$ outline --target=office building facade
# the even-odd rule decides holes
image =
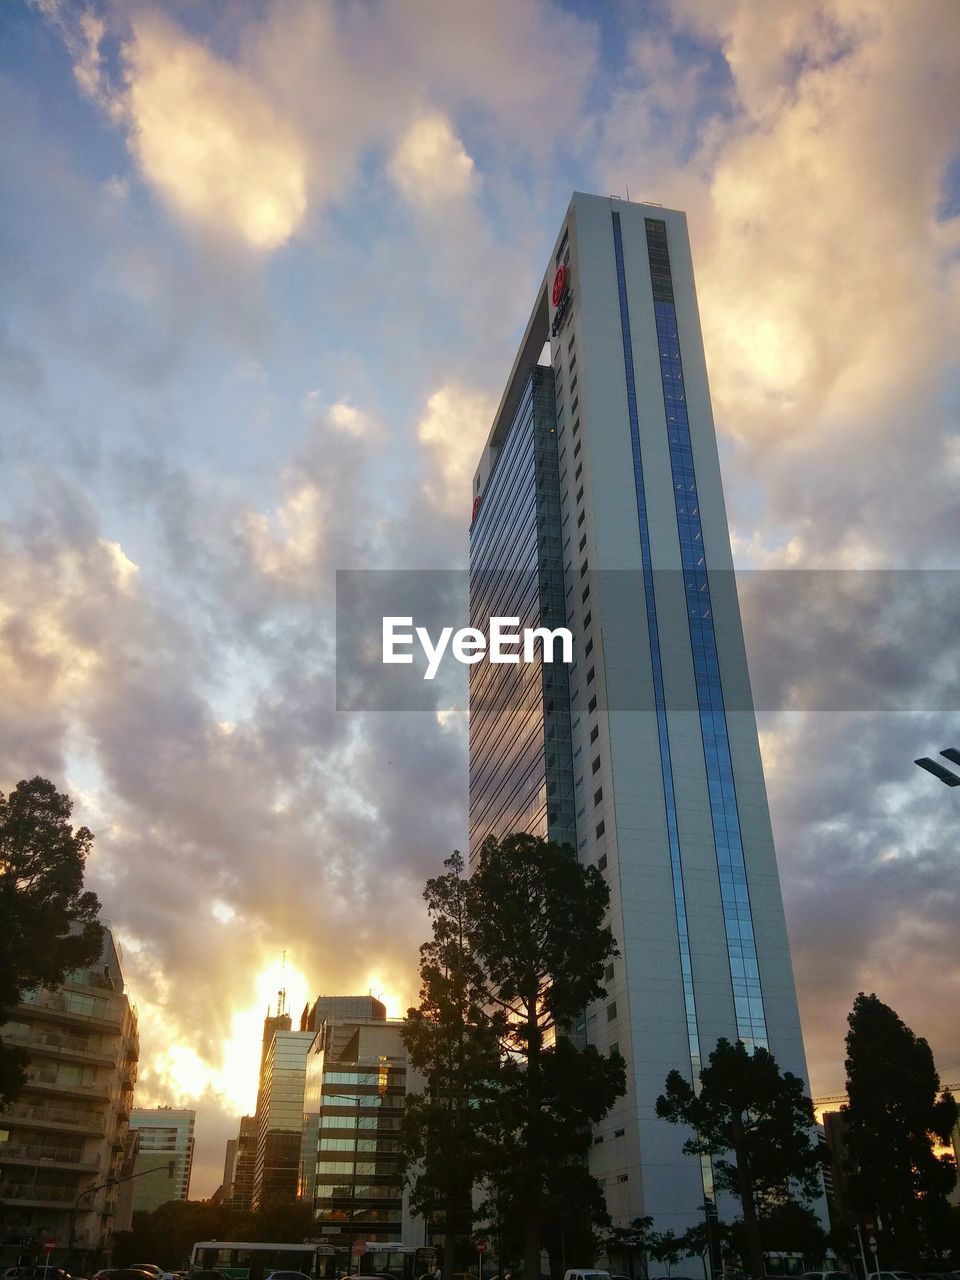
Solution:
[[[610,923],[621,952],[607,972],[606,997],[586,1011],[579,1032],[603,1051],[619,1050],[627,1064],[628,1091],[595,1132],[589,1167],[600,1180],[616,1225],[649,1213],[658,1229],[682,1230],[703,1219],[704,1198],[714,1194],[709,1167],[682,1153],[684,1132],[655,1117],[655,1102],[672,1068],[694,1077],[720,1037],[769,1047],[781,1065],[806,1079],[805,1059],[737,599],[685,216],[656,206],[576,194],[569,207],[475,476],[471,544],[471,613],[483,629],[487,613],[521,617],[521,625],[567,625],[575,638],[571,666],[478,664],[470,669],[470,813],[472,858],[486,835],[522,830],[569,841],[582,862],[600,868],[611,890]]]
[[[130,1226],[117,1216],[123,1211],[118,1184],[104,1185],[129,1172],[129,1125],[139,1052],[136,1012],[125,993],[121,956],[109,928],[104,929],[101,958],[90,970],[73,973],[59,989],[29,991],[2,1027],[3,1042],[25,1049],[29,1055],[26,1086],[17,1101],[0,1116],[0,1262],[44,1261],[39,1246],[49,1238],[57,1243],[50,1262],[85,1274],[85,1267],[108,1256],[114,1231]]]
[[[424,1222],[412,1214],[400,1171],[399,1131],[407,1089],[423,1089],[423,1080],[411,1074],[402,1038],[403,1022],[374,1016],[356,1021],[331,1019],[322,1024],[308,1057],[300,1189],[300,1199],[313,1205],[318,1235],[346,1248],[356,1240],[425,1242]]]
[[[274,1027],[263,1056],[257,1111],[257,1140],[251,1208],[256,1210],[269,1201],[295,1201],[297,1197],[304,1110],[304,1092],[307,1057],[317,1034],[312,1031],[291,1031],[287,1017],[287,1026]]]
[[[188,1199],[194,1152],[196,1116],[195,1110],[164,1107],[135,1109],[131,1113],[130,1126],[138,1131],[139,1143],[135,1163],[136,1180],[133,1195],[134,1210],[150,1212],[169,1201]]]
[[[228,1155],[225,1162],[224,1202],[231,1208],[240,1213],[249,1212],[252,1208],[256,1166],[257,1144],[257,1115],[243,1115],[241,1119],[237,1138],[232,1141],[235,1145],[229,1186],[226,1180],[226,1168],[230,1161]]]

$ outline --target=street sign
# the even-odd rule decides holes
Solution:
[[[357,1257],[364,1255],[367,1251],[367,1247],[364,1241],[358,1240],[352,1244],[352,1254]]]
[[[878,1249],[878,1244],[876,1238],[872,1235],[868,1240],[868,1246],[873,1253],[876,1254]]]
[[[42,1246],[43,1252],[47,1254],[54,1252],[57,1247],[57,1242],[56,1238],[49,1237],[44,1240]]]
[[[483,1255],[487,1250],[488,1246],[486,1240],[479,1240],[476,1245],[476,1249],[479,1254]]]

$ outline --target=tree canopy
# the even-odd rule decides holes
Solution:
[[[100,905],[94,893],[83,891],[84,866],[94,837],[85,826],[74,830],[69,823],[73,803],[48,780],[38,777],[20,782],[8,796],[0,795],[0,918],[5,923],[0,933],[0,1023],[9,1020],[12,1010],[29,989],[61,985],[68,973],[94,964],[101,950],[102,930],[96,919]],[[0,1044],[0,1106],[10,1105],[23,1086],[25,1056],[17,1047]]]
[[[764,1274],[758,1217],[793,1199],[809,1200],[820,1192],[821,1159],[813,1138],[814,1112],[802,1080],[789,1072],[783,1072],[767,1049],[760,1047],[750,1053],[741,1041],[734,1045],[722,1037],[700,1074],[699,1091],[677,1070],[668,1075],[665,1093],[656,1100],[657,1115],[671,1122],[690,1126],[695,1133],[682,1147],[690,1155],[711,1157],[717,1188],[738,1197],[742,1207],[749,1270],[759,1280]]]
[[[487,1190],[479,1215],[493,1227],[504,1248],[523,1250],[525,1276],[539,1277],[541,1244],[552,1250],[562,1237],[564,1251],[593,1251],[593,1227],[607,1221],[602,1189],[583,1167],[592,1129],[625,1090],[623,1059],[577,1043],[569,1034],[591,1000],[603,997],[604,966],[617,949],[604,919],[609,890],[597,869],[581,867],[571,849],[533,836],[517,834],[484,842],[468,880],[458,854],[447,863],[447,876],[428,883],[426,893],[434,935],[421,951],[421,1004],[409,1014],[408,1044],[414,1062],[427,1078],[425,1093],[409,1102],[403,1140],[417,1197],[439,1187],[444,1166],[451,1162],[450,1134],[464,1123],[464,1166]],[[456,1192],[465,1204],[463,1181]]]
[[[941,1236],[950,1231],[947,1197],[957,1181],[953,1157],[935,1154],[935,1142],[947,1140],[957,1119],[957,1105],[950,1095],[942,1091],[929,1044],[904,1024],[895,1012],[875,995],[859,994],[853,1004],[846,1041],[847,1105],[842,1109],[848,1124],[846,1141],[851,1164],[850,1193],[853,1204],[862,1212],[876,1213],[881,1221],[885,1264],[911,1265],[926,1247],[937,1247]]]

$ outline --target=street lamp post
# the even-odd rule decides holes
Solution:
[[[359,1151],[360,1109],[364,1096],[360,1094],[352,1095],[331,1093],[323,1095],[324,1099],[337,1099],[355,1105],[354,1132],[354,1145],[351,1186],[350,1222],[353,1223],[356,1207],[357,1171],[357,1162]],[[357,1270],[359,1274],[360,1258],[358,1254],[357,1259]]]
[[[69,1241],[68,1249],[71,1256],[76,1243],[76,1222],[81,1202],[86,1198],[101,1190],[157,1172],[157,1167],[124,1176],[110,1178],[100,1184],[96,1184],[80,1192],[75,1199],[70,1221]],[[171,1159],[168,1163],[168,1173],[172,1178],[176,1167],[176,1159]]]

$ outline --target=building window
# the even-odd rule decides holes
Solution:
[[[589,583],[584,589],[582,593],[582,602],[584,602],[588,599],[590,592]]]
[[[600,871],[604,871],[607,867],[608,863],[607,855],[605,853],[600,856],[597,862],[597,866]]]
[[[598,726],[595,725],[592,729],[590,735],[590,742],[591,744],[597,740],[599,733]]]
[[[621,1129],[616,1129],[613,1136],[616,1138],[618,1137],[622,1137],[625,1135],[625,1131],[622,1127]]]
[[[577,522],[577,528],[581,527],[585,519],[585,511],[580,511]]]
[[[601,821],[596,827],[595,832],[595,837],[598,839],[604,835],[605,831],[605,822]]]
[[[595,668],[591,667],[588,671],[587,676],[587,684],[592,683],[595,677]]]
[[[625,1183],[629,1181],[629,1175],[625,1173],[617,1176],[618,1183]]]
[[[575,473],[575,480],[580,478],[582,474],[583,466],[582,468],[582,462],[578,464]]]
[[[582,485],[577,492],[575,501],[578,503],[582,500],[584,491]]]
[[[584,656],[589,656],[593,649],[593,641],[591,637],[588,641],[585,647]]]
[[[617,1012],[617,1005],[616,1001],[612,1001],[607,1007],[606,1011],[607,1017],[607,1021],[610,1022],[616,1019],[618,1015]]]
[[[579,550],[583,550],[585,548],[587,539],[585,533],[581,538],[579,544]]]
[[[580,426],[580,421],[578,417],[574,423],[572,429],[572,435],[576,436],[578,434]]]
[[[594,695],[590,700],[588,707],[588,713],[596,712],[597,704],[597,699]]]
[[[602,788],[601,786],[594,794],[593,802],[595,806],[601,803],[603,797]]]
[[[611,963],[606,966],[605,973],[605,981],[612,981],[614,977],[614,965]]]

